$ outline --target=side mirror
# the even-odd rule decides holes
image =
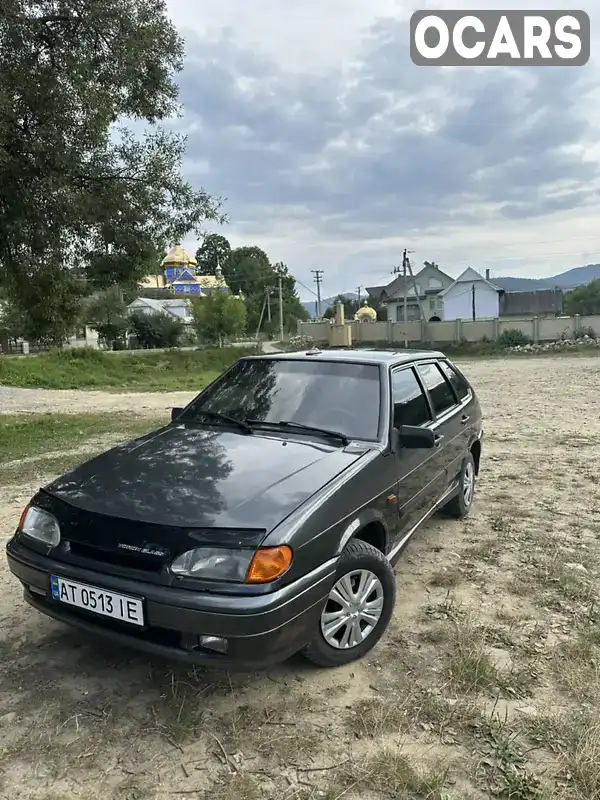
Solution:
[[[171,410],[171,422],[175,421],[181,414],[182,413],[184,409],[181,407],[173,407]]]
[[[435,434],[429,429],[416,426],[403,425],[399,428],[398,435],[399,444],[406,449],[431,449],[435,447]]]

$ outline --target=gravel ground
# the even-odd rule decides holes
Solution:
[[[577,716],[577,730],[563,726],[580,711],[600,719],[600,644],[595,637],[582,647],[600,601],[600,484],[597,466],[600,455],[600,358],[548,358],[463,361],[462,367],[478,390],[485,416],[484,452],[473,510],[464,522],[435,516],[416,537],[397,566],[398,598],[390,629],[374,651],[362,661],[337,670],[317,670],[295,658],[268,673],[233,675],[175,666],[102,642],[41,616],[23,603],[21,590],[0,558],[0,796],[17,800],[170,800],[178,796],[204,800],[325,800],[385,800],[396,797],[484,800],[491,797],[566,800],[600,797],[600,727]],[[191,394],[142,394],[0,389],[1,412],[155,411],[185,402]],[[0,487],[0,540],[8,540],[21,509],[38,484]]]

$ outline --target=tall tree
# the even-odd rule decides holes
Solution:
[[[239,335],[244,331],[246,319],[246,311],[244,301],[237,297],[219,292],[213,292],[205,297],[191,299],[190,303],[193,319],[193,325],[199,338],[204,341],[222,346],[224,340],[230,337]]]
[[[241,290],[245,298],[248,330],[252,332],[257,329],[266,295],[267,290],[275,290],[276,282],[273,268],[266,253],[260,248],[254,246],[235,248],[223,268],[224,276],[232,292],[237,295]]]
[[[283,262],[279,262],[274,265],[275,280],[278,280],[278,275],[281,274],[282,280],[283,313],[284,321],[284,329],[288,332],[296,332],[296,325],[298,320],[306,321],[310,319],[310,315],[301,302],[298,296],[296,288],[296,282],[294,278],[290,273],[288,268]]]
[[[571,315],[579,314],[582,315],[593,315],[600,314],[600,278],[586,285],[578,287],[564,296],[564,309],[566,314]]]
[[[91,289],[118,284],[135,284],[170,243],[183,239],[191,230],[201,234],[202,221],[220,219],[219,202],[185,182],[179,173],[186,140],[157,126],[178,111],[175,75],[183,66],[183,41],[167,17],[165,0],[4,0],[0,14],[0,279],[13,303],[30,317],[28,337],[61,344],[77,321],[80,297]],[[150,123],[139,137],[123,126],[125,122]]]
[[[196,252],[196,259],[198,263],[198,273],[205,275],[214,275],[218,265],[223,269],[231,253],[231,246],[227,238],[220,234],[207,234],[204,238],[203,242]]]

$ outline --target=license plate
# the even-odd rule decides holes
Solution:
[[[51,593],[54,600],[79,608],[87,610],[120,621],[140,626],[144,626],[144,616],[143,601],[138,598],[124,595],[55,576],[51,576]]]

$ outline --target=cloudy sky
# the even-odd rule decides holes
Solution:
[[[547,276],[600,259],[600,72],[597,56],[600,39],[594,32],[596,0],[527,0],[527,8],[584,9],[592,18],[592,59],[586,67],[449,69],[415,66],[410,62],[408,20],[416,8],[523,8],[523,4],[495,0],[416,2],[402,0],[166,0],[172,18],[187,41],[186,68],[179,78],[183,115],[177,126],[188,135],[185,177],[224,199],[230,222],[222,231],[234,245],[255,244],[264,248],[273,261],[284,261],[299,281],[302,299],[311,299],[314,269],[323,269],[323,296],[388,281],[404,247],[414,250],[413,263],[433,260],[454,277],[468,266],[491,270],[492,275]]]

